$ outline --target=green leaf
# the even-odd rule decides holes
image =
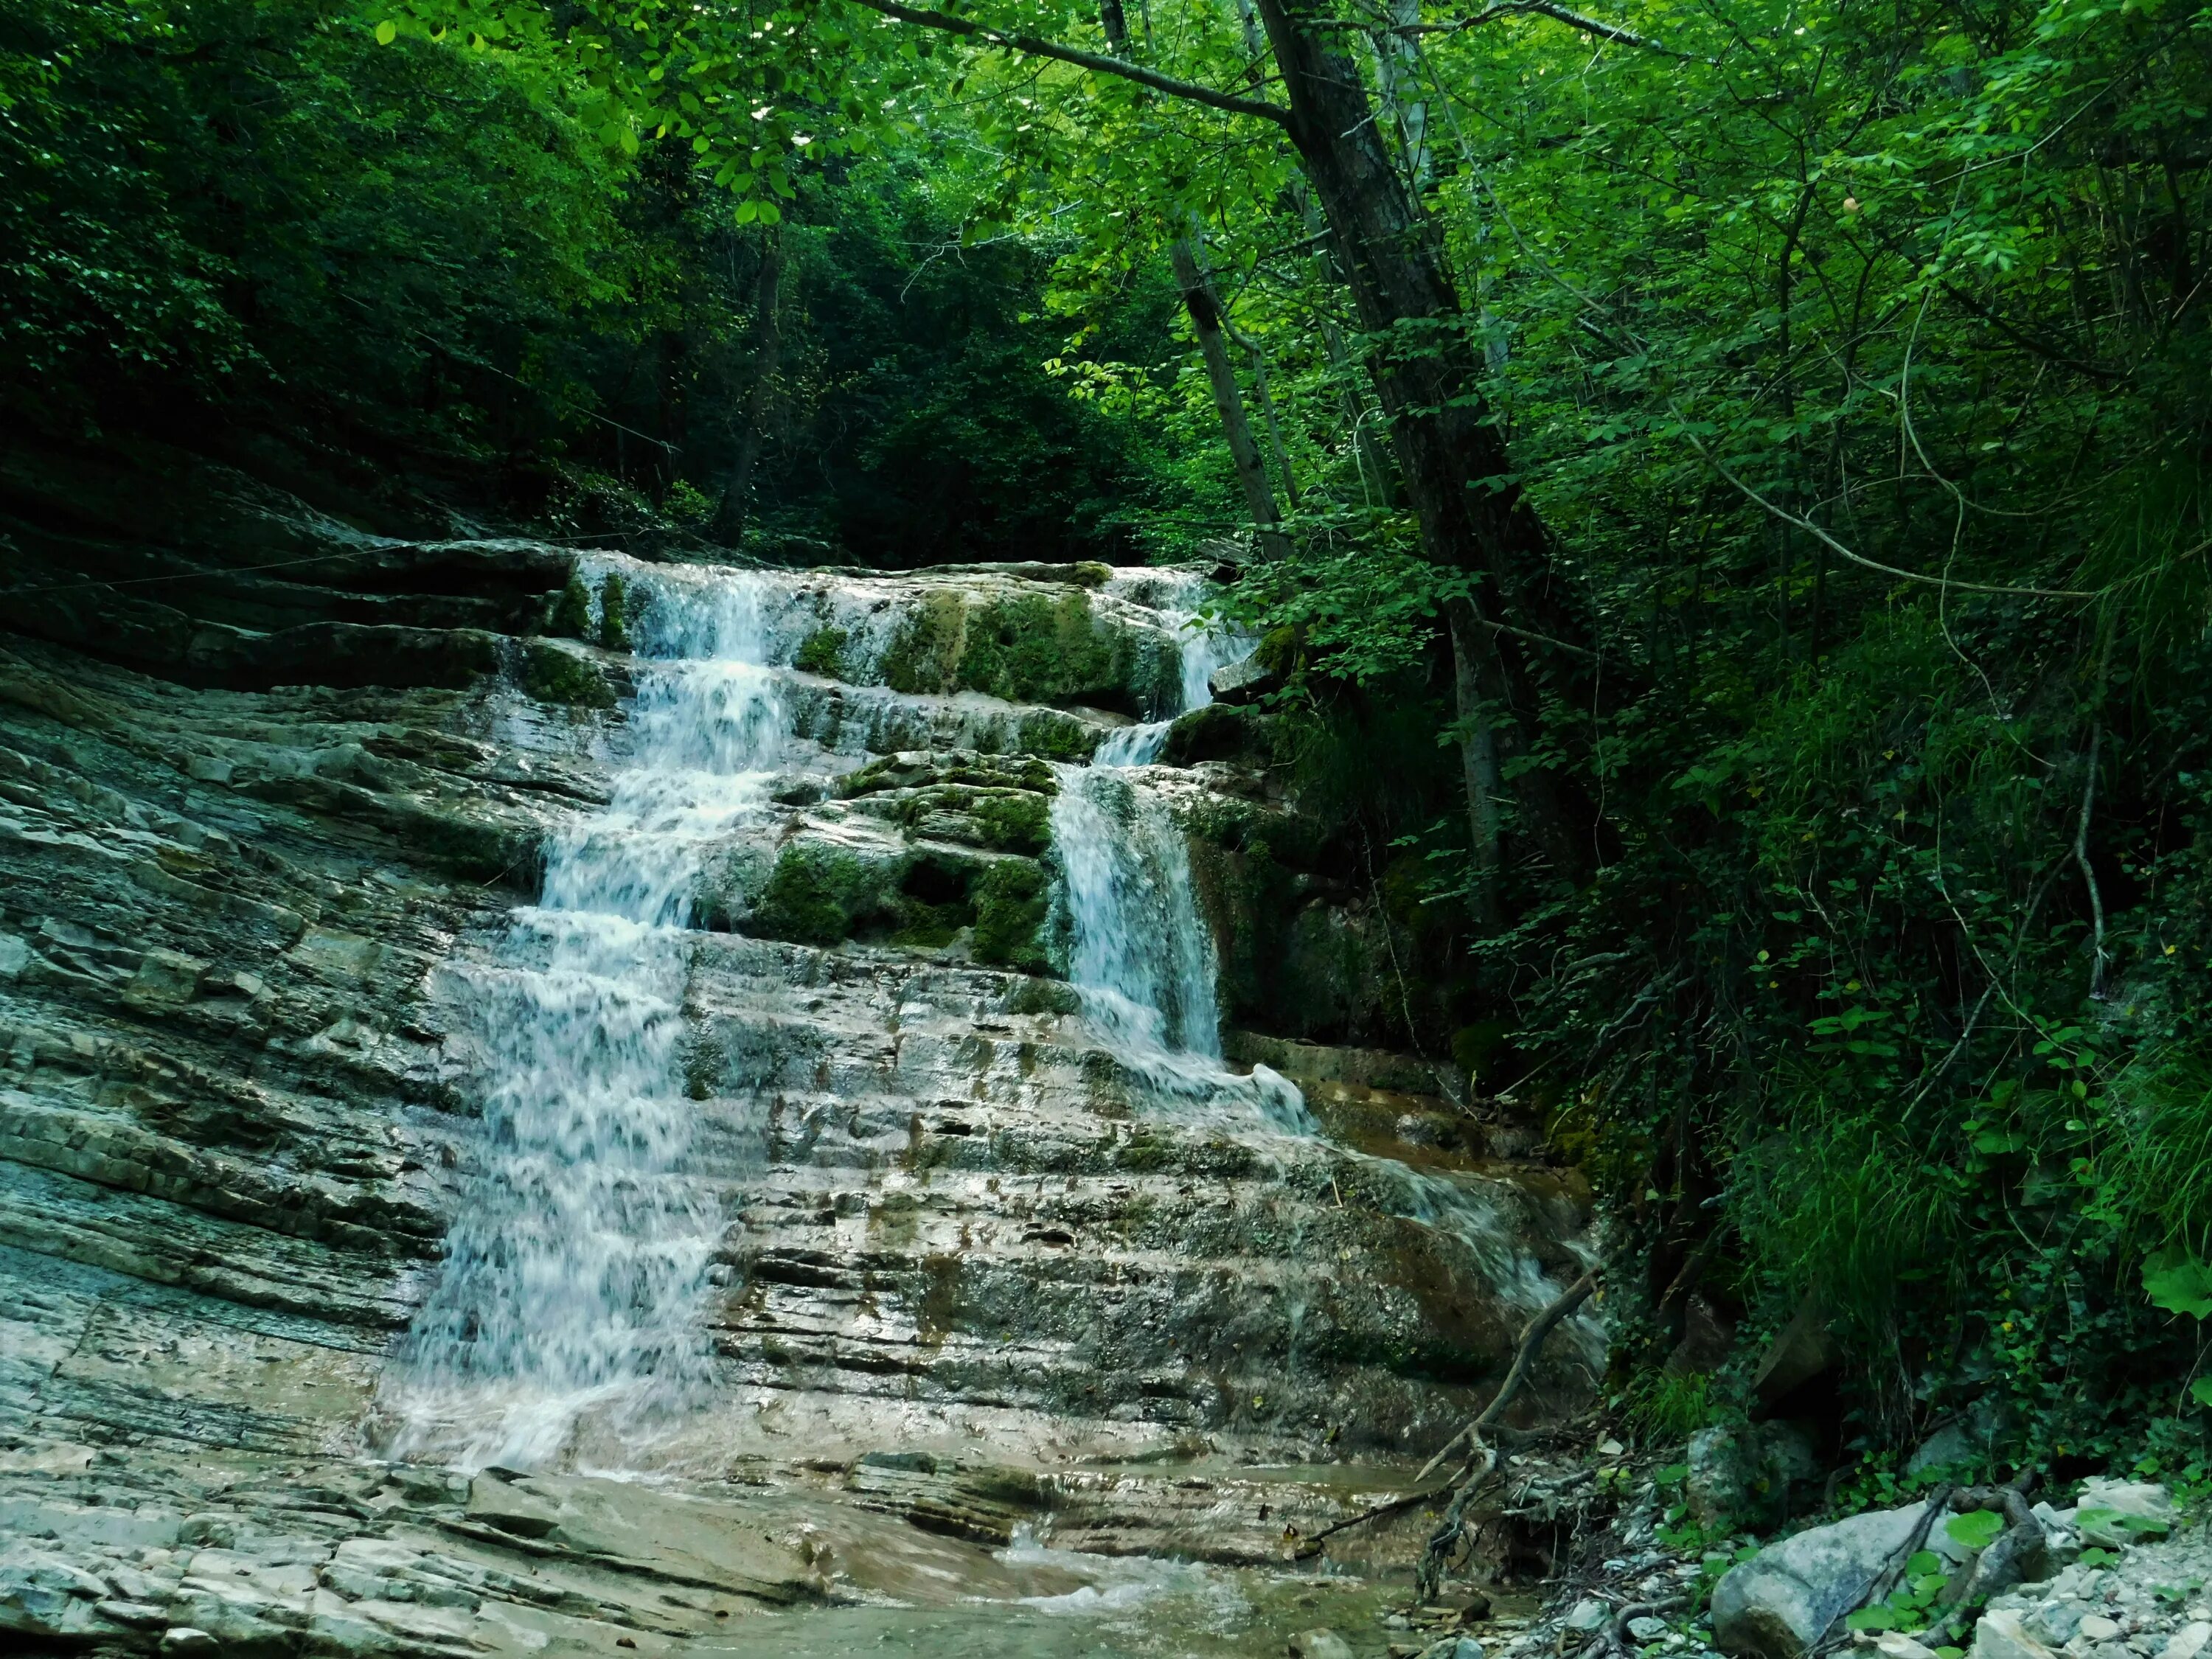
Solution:
[[[2169,1313],[2185,1314],[2199,1321],[2212,1314],[2212,1269],[2180,1245],[2171,1245],[2146,1257],[2142,1268],[2142,1281],[2146,1294],[2154,1305]]]
[[[379,45],[391,45],[397,37],[398,27],[394,21],[388,19],[379,23],[374,30],[374,38]]]
[[[1984,1550],[2005,1530],[2005,1522],[1998,1513],[1986,1510],[1979,1510],[1951,1517],[1946,1523],[1946,1533],[1956,1542],[1969,1550]]]
[[[1899,1620],[1897,1611],[1886,1604],[1875,1604],[1850,1613],[1844,1621],[1847,1628],[1854,1632],[1869,1631],[1886,1631],[1896,1628]]]

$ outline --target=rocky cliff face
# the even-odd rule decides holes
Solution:
[[[1233,880],[1240,837],[1260,818],[1294,847],[1297,813],[1248,757],[1130,767],[1188,702],[1189,580],[1079,566],[872,575],[732,574],[506,542],[368,537],[225,477],[196,475],[188,502],[16,520],[0,702],[0,1628],[57,1644],[193,1650],[432,1652],[695,1639],[768,1606],[1073,1589],[1003,1551],[1023,1527],[1080,1547],[1262,1559],[1357,1499],[1359,1482],[1314,1471],[1440,1441],[1501,1370],[1514,1331],[1574,1261],[1585,1213],[1555,1174],[1496,1161],[1421,1062],[1303,1041],[1334,1017],[1283,1000],[1370,926],[1319,871],[1265,989],[1224,993],[1259,901]],[[1553,1346],[1545,1398],[1556,1407],[1588,1386],[1593,1329]],[[587,643],[536,631],[582,599]]]

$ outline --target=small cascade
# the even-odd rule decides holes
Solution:
[[[1249,654],[1254,643],[1249,635],[1216,618],[1200,623],[1205,583],[1192,572],[1168,571],[1117,577],[1107,585],[1109,593],[1120,589],[1161,612],[1176,629],[1181,652],[1180,705],[1164,718],[1137,723],[1109,734],[1094,752],[1094,766],[1124,769],[1151,764],[1158,759],[1176,719],[1213,702],[1211,681],[1214,672]]]
[[[1213,942],[1197,910],[1187,842],[1161,802],[1107,769],[1064,767],[1052,817],[1054,841],[1061,861],[1069,924],[1069,970],[1092,1022],[1120,1046],[1136,1051],[1185,1053],[1218,1061],[1221,1054]]]
[[[684,933],[702,850],[766,804],[769,775],[787,730],[754,584],[743,578],[662,587],[641,626],[647,654],[629,725],[633,747],[605,809],[550,840],[540,903],[518,908],[491,965],[461,971],[489,1065],[479,1180],[451,1229],[443,1273],[406,1338],[385,1391],[398,1454],[432,1452],[469,1466],[543,1467],[560,1455],[587,1413],[629,1437],[703,1380],[707,1355],[696,1319],[721,1224],[711,1195],[687,1168],[696,1112],[683,1090],[678,1056],[689,959]]]

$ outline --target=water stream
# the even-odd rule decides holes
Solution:
[[[707,1355],[696,1317],[722,1218],[690,1161],[696,1109],[684,1095],[678,1062],[691,896],[704,850],[763,807],[787,725],[768,659],[757,582],[740,575],[665,588],[644,619],[643,665],[629,726],[631,747],[604,809],[550,839],[540,902],[517,909],[489,965],[465,969],[486,1069],[481,1170],[448,1235],[445,1267],[387,1376],[386,1408],[401,1425],[392,1449],[401,1455],[434,1452],[465,1467],[542,1468],[556,1459],[587,1413],[629,1437],[707,1379]]]

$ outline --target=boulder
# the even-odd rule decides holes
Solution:
[[[2085,1480],[2072,1520],[2084,1540],[2107,1546],[2134,1541],[2144,1533],[2169,1530],[2174,1519],[2172,1496],[2166,1487],[2158,1484],[2094,1478]]]
[[[1352,1650],[1346,1639],[1332,1630],[1322,1628],[1297,1632],[1288,1640],[1287,1650],[1290,1659],[1353,1659]]]
[[[1262,665],[1255,654],[1214,670],[1209,679],[1209,688],[1216,702],[1233,706],[1253,704],[1282,686],[1284,680],[1280,673]]]
[[[1730,1570],[1714,1588],[1711,1610],[1716,1644],[1725,1652],[1751,1659],[1801,1659],[1836,1621],[1859,1603],[1883,1569],[1910,1540],[1926,1506],[1918,1504],[1895,1510],[1871,1512],[1807,1530],[1762,1551],[1757,1557]]]
[[[1803,1490],[1820,1473],[1817,1455],[1810,1435],[1793,1423],[1778,1422],[1741,1426],[1717,1426],[1700,1431],[1688,1443],[1686,1494],[1692,1515],[1703,1525],[1711,1528],[1730,1520],[1760,1527],[1774,1524],[1787,1516],[1791,1492]]]

